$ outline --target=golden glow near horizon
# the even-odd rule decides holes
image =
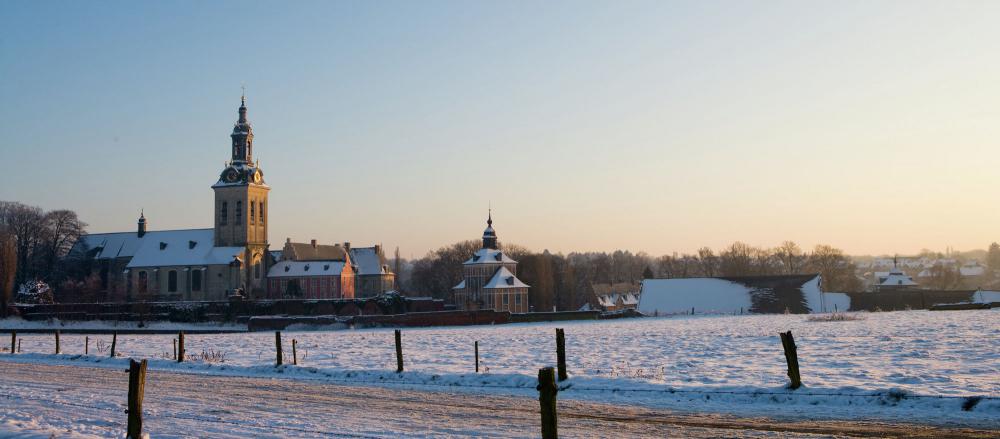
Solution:
[[[608,4],[479,5],[362,7],[365,13],[256,6],[235,13],[211,4],[204,20],[167,13],[156,29],[193,29],[139,51],[122,41],[142,40],[147,32],[126,13],[90,15],[85,27],[108,31],[78,35],[71,11],[39,13],[12,11],[8,42],[19,64],[6,66],[0,124],[5,159],[0,166],[0,199],[76,209],[95,231],[132,230],[135,213],[144,206],[153,228],[207,227],[211,220],[211,182],[227,152],[227,132],[233,121],[241,82],[249,84],[248,105],[256,136],[255,151],[271,185],[272,248],[285,239],[399,246],[406,257],[481,234],[490,201],[500,240],[558,252],[627,249],[656,255],[723,247],[737,240],[768,248],[791,239],[807,250],[821,242],[855,254],[911,254],[923,249],[981,249],[1000,239],[1000,214],[996,192],[1000,154],[1000,2],[654,3],[641,6]],[[228,28],[269,28],[244,34],[245,60],[233,64]],[[102,47],[91,64],[61,47]],[[74,164],[39,182],[37,172],[61,161]],[[70,27],[41,40],[31,24]],[[157,151],[156,166],[147,166],[151,151]],[[56,97],[51,83],[67,83]]]

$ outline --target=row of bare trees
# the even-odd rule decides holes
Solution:
[[[70,210],[59,210],[45,211],[39,207],[26,205],[18,202],[0,201],[0,286],[4,312],[13,292],[14,288],[28,280],[37,279],[52,283],[61,281],[71,274],[61,261],[81,235],[85,232],[86,224],[78,218],[76,213]]]
[[[533,287],[529,291],[530,304],[537,310],[570,310],[593,301],[594,285],[621,284],[637,284],[644,278],[726,277],[818,273],[823,276],[825,291],[860,291],[863,283],[856,275],[856,266],[842,250],[826,245],[818,245],[810,252],[803,251],[795,242],[787,241],[775,248],[760,248],[738,241],[718,252],[705,246],[693,254],[677,254],[654,257],[644,253],[633,253],[628,251],[572,253],[565,255],[547,252],[534,253],[520,246],[502,243],[501,248],[518,262],[518,277]],[[462,263],[480,247],[479,241],[463,241],[428,253],[425,257],[414,261],[408,277],[401,280],[401,288],[410,293],[426,294],[443,299],[450,299],[451,288],[462,280]]]

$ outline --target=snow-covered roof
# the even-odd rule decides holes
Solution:
[[[512,263],[516,263],[516,261],[510,258],[500,250],[485,248],[481,248],[474,253],[472,257],[464,262],[464,265],[477,264],[489,264]]]
[[[610,294],[608,295],[603,295],[597,296],[598,301],[601,306],[606,308],[615,306],[617,300],[618,294]]]
[[[639,301],[639,295],[634,293],[626,293],[620,296],[622,300],[624,305],[637,305]]]
[[[332,260],[324,261],[298,261],[284,260],[277,263],[268,270],[268,278],[293,277],[337,276],[342,274],[345,266],[345,262]]]
[[[962,276],[970,276],[968,277],[976,276],[980,276],[985,274],[986,268],[977,264],[975,265],[964,265],[958,269]]]
[[[500,267],[488,283],[482,287],[485,289],[497,289],[520,288],[527,288],[529,286],[521,281],[515,276],[505,267]]]
[[[357,267],[357,275],[373,275],[386,274],[388,271],[383,255],[378,253],[376,247],[369,247],[353,248],[350,249],[351,262]]]
[[[461,282],[451,289],[463,289],[466,287],[466,283],[464,279]]]
[[[729,313],[742,309],[750,312],[765,313],[781,313],[787,308],[794,312],[808,312],[813,310],[808,297],[819,294],[820,277],[816,275],[790,275],[788,276],[759,276],[735,278],[704,278],[648,279],[643,280],[638,304],[638,311],[650,315],[657,314],[688,313],[693,308],[699,313],[710,313],[714,312]]]
[[[156,231],[148,232],[138,241],[138,247],[126,268],[197,265],[221,265],[228,264],[243,254],[244,247],[214,247],[214,229],[190,229],[188,230]]]
[[[889,275],[878,285],[883,286],[914,286],[919,284],[915,283],[910,276],[906,275],[901,271],[897,269],[895,269],[889,273]]]
[[[112,259],[118,257],[132,257],[144,238],[139,238],[136,232],[119,232],[117,233],[110,233],[90,234],[81,236],[74,245],[70,253],[76,253],[81,252],[85,249],[93,254],[93,259]],[[150,236],[148,232],[146,236]]]

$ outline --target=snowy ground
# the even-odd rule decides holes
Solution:
[[[1000,422],[1000,310],[981,311],[861,313],[856,321],[812,322],[804,315],[778,315],[657,318],[514,325],[403,329],[403,343],[407,373],[396,375],[392,329],[283,333],[285,353],[291,355],[291,339],[298,340],[299,367],[274,368],[274,333],[187,335],[188,363],[178,364],[170,360],[173,335],[119,335],[119,355],[152,359],[151,368],[206,374],[276,377],[414,389],[444,389],[453,392],[534,396],[538,367],[555,365],[554,328],[565,327],[570,378],[559,398],[752,416],[773,414],[777,410],[787,416],[811,419],[869,419],[996,428]],[[84,335],[62,334],[63,355],[53,356],[54,340],[51,334],[24,334],[20,353],[1,360],[125,368],[125,359],[106,359],[109,336],[91,336],[90,357],[82,357]],[[793,392],[786,390],[785,360],[777,333],[791,329],[796,339],[805,387]],[[473,342],[479,340],[482,374],[474,374]],[[223,354],[224,362],[201,360],[202,352]],[[984,397],[967,411],[961,406],[971,403],[970,397]]]

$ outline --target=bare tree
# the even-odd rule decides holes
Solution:
[[[699,249],[697,258],[701,269],[701,275],[708,277],[713,277],[717,275],[719,262],[719,258],[714,253],[712,249],[708,247],[703,247]]]
[[[796,274],[800,272],[805,260],[805,258],[801,249],[794,241],[784,241],[780,246],[775,249],[775,255],[780,261],[785,274]]]
[[[19,285],[26,280],[37,275],[35,268],[32,263],[38,255],[36,252],[45,237],[44,214],[41,208],[29,206],[16,202],[0,202],[0,225],[4,225],[9,233],[14,237],[17,257],[17,274],[14,282]]]
[[[755,250],[751,245],[738,241],[730,245],[730,246],[720,254],[720,268],[722,276],[746,276],[754,274],[753,267],[753,255]]]
[[[9,303],[10,304],[13,293],[15,277],[17,268],[17,258],[15,242],[13,236],[0,227],[0,317],[6,317]]]

